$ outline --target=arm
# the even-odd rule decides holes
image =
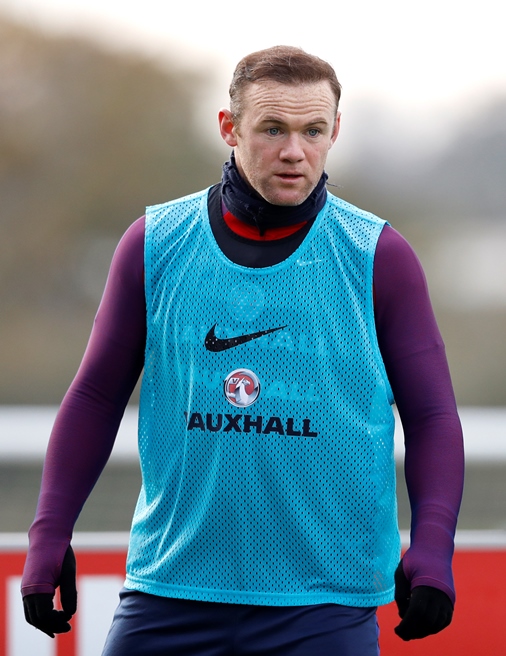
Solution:
[[[63,560],[70,544],[74,524],[85,502],[109,458],[125,408],[142,369],[145,343],[145,306],[143,264],[144,220],[139,218],[125,234],[114,255],[103,298],[97,313],[87,348],[77,374],[62,403],[51,434],[45,461],[40,494],[35,519],[29,531],[30,544],[22,582],[22,596],[44,593],[53,596],[59,582]]]
[[[401,574],[405,574],[411,593],[416,587],[426,586],[439,590],[447,596],[453,605],[455,597],[451,565],[454,547],[454,536],[463,487],[463,446],[462,433],[443,344],[433,313],[422,268],[408,243],[393,228],[386,227],[381,235],[377,249],[374,272],[376,325],[380,347],[403,426],[405,438],[405,475],[412,513],[410,546],[403,559]]]

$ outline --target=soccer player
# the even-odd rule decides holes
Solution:
[[[50,439],[22,585],[26,620],[49,635],[67,631],[76,606],[75,560],[70,541],[77,516],[107,461],[128,399],[143,368],[139,429],[142,487],[133,520],[125,581],[103,656],[191,655],[376,656],[379,652],[376,607],[396,599],[401,619],[396,631],[405,641],[442,631],[451,621],[455,597],[451,563],[463,477],[462,434],[443,345],[431,307],[422,268],[408,243],[386,222],[339,199],[326,190],[325,160],[339,133],[341,88],[331,65],[299,49],[279,46],[248,55],[237,65],[230,88],[230,108],[219,111],[220,134],[233,151],[219,185],[151,208],[127,230],[117,249],[84,359],[59,411]],[[411,544],[401,561],[396,508],[392,406],[396,403],[406,436],[405,473],[412,511]],[[53,609],[53,594],[60,585],[63,611]]]

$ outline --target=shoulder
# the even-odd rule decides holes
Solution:
[[[122,240],[134,242],[144,238],[145,227],[145,223],[146,217],[143,215],[132,223],[127,229],[123,235]]]
[[[191,230],[198,223],[200,219],[207,211],[207,201],[209,188],[201,191],[157,205],[146,207],[146,222],[145,226],[146,244],[150,244],[161,240],[171,242],[176,241]]]
[[[395,230],[389,226],[385,226],[378,241],[374,261],[374,271],[373,276],[374,282],[376,315],[379,323],[384,321],[388,325],[395,321],[395,317],[400,317],[399,322],[407,325],[415,316],[419,321],[422,316],[430,318],[431,326],[433,321],[430,297],[426,278],[422,265],[415,252],[407,240]]]
[[[378,248],[381,249],[382,254],[389,257],[395,257],[403,254],[409,257],[416,257],[414,250],[405,237],[391,226],[387,224],[384,228],[379,239]]]
[[[381,272],[383,277],[387,277],[391,279],[403,279],[407,282],[414,279],[426,280],[421,263],[413,248],[407,240],[397,231],[389,225],[385,225],[378,240],[375,257],[375,275]]]
[[[122,280],[134,278],[139,279],[143,279],[144,263],[144,246],[145,224],[145,217],[142,216],[129,226],[123,235],[119,242],[113,257],[111,272],[111,276],[119,276]]]
[[[327,208],[331,209],[338,215],[340,219],[350,219],[354,221],[364,222],[380,226],[387,224],[387,222],[379,217],[348,202],[328,192],[327,193]]]
[[[132,223],[124,233],[118,245],[117,251],[127,254],[132,254],[140,249],[144,249],[145,223],[145,216],[142,216]]]
[[[172,212],[179,213],[185,207],[197,207],[206,200],[209,192],[209,188],[181,197],[159,204],[146,207],[146,220],[148,224],[166,216]]]

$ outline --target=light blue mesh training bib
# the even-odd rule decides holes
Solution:
[[[273,605],[336,604],[370,606],[391,602],[393,595],[393,573],[399,559],[393,444],[392,395],[376,339],[373,309],[373,258],[384,222],[330,195],[304,242],[290,258],[270,268],[252,269],[233,264],[223,255],[211,234],[206,191],[147,210],[145,258],[148,336],[140,407],[139,444],[143,483],[134,518],[127,567],[127,587],[162,596],[222,602]]]

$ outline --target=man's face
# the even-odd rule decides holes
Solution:
[[[310,84],[298,84],[288,85],[269,80],[250,84],[245,90],[242,103],[243,111],[238,122],[234,123],[229,110],[221,110],[219,116],[221,134],[226,143],[234,149],[236,163],[241,176],[266,200],[274,205],[293,206],[301,204],[315,188],[323,172],[328,152],[338,136],[340,115],[336,111],[335,98],[327,81]]]

